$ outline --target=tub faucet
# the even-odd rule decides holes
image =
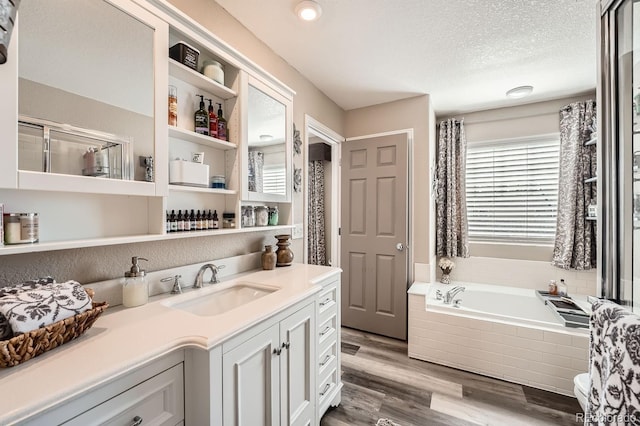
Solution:
[[[461,286],[455,286],[450,290],[445,293],[444,298],[444,303],[447,304],[451,304],[453,300],[454,297],[459,293],[465,291],[465,287]]]
[[[219,266],[209,263],[204,265],[200,268],[198,272],[194,283],[193,288],[202,288],[203,284],[203,276],[207,269],[210,269],[212,273],[212,276],[209,283],[219,283],[217,276],[218,271],[224,268],[224,264]]]

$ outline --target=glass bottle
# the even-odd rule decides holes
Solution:
[[[209,120],[209,135],[212,137],[217,138],[218,136],[218,120],[217,116],[214,111],[214,108],[212,103],[212,99],[207,99],[209,102],[208,110]]]
[[[168,93],[168,124],[171,126],[177,126],[177,87],[170,85]]]
[[[147,259],[135,256],[132,259],[132,265],[129,271],[125,271],[125,279],[123,285],[123,305],[126,307],[133,307],[143,305],[148,302],[149,292],[148,282],[146,280],[146,271],[141,269],[138,264],[139,260],[147,261]]]
[[[223,112],[221,103],[217,103],[219,107],[217,112],[218,124],[218,139],[226,141],[228,141],[227,128],[227,121],[223,116]]]
[[[219,220],[217,212],[217,210],[214,210],[212,218],[213,229],[219,229]]]
[[[184,218],[182,212],[182,210],[179,210],[177,217],[177,228],[178,232],[180,232],[184,231],[184,224],[185,226]]]
[[[195,213],[193,209],[191,209],[189,220],[190,220],[190,225],[189,230],[191,231],[195,231],[196,229],[196,217]]]
[[[194,118],[194,124],[196,133],[208,136],[209,134],[209,113],[205,110],[204,95],[195,95],[200,97],[199,109],[195,111]]]

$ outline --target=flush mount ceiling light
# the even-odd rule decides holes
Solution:
[[[263,134],[259,136],[260,141],[264,142],[268,142],[273,140],[273,136],[269,134]]]
[[[533,90],[533,86],[525,85],[527,86],[522,86],[516,87],[511,89],[506,92],[506,96],[512,98],[516,99],[525,97],[531,94]]]
[[[322,10],[320,6],[317,2],[310,0],[304,0],[299,3],[295,8],[295,12],[297,16],[301,19],[305,21],[315,21],[321,16]]]

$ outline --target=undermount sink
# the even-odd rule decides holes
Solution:
[[[263,297],[277,290],[276,288],[253,283],[239,282],[233,286],[184,301],[173,304],[166,304],[172,308],[182,310],[200,316],[212,316],[221,314]]]

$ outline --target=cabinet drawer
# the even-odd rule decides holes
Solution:
[[[318,297],[318,312],[321,317],[325,314],[329,312],[335,312],[337,307],[336,305],[337,297],[337,284],[332,284],[322,290]]]
[[[326,320],[320,323],[320,327],[318,329],[318,334],[319,350],[322,351],[328,347],[331,343],[336,341],[337,331],[337,316],[333,315]]]
[[[338,369],[334,368],[320,382],[318,389],[319,404],[321,409],[324,408],[325,410],[328,403],[330,398],[333,394],[338,382]]]
[[[319,351],[320,355],[318,359],[318,373],[320,377],[325,377],[326,373],[335,367],[336,362],[337,358],[337,341],[334,339],[324,351]]]
[[[71,426],[82,426],[91,424],[110,425],[132,425],[136,424],[145,425],[149,424],[158,425],[174,426],[184,419],[183,364],[181,363],[108,400],[63,424]]]

